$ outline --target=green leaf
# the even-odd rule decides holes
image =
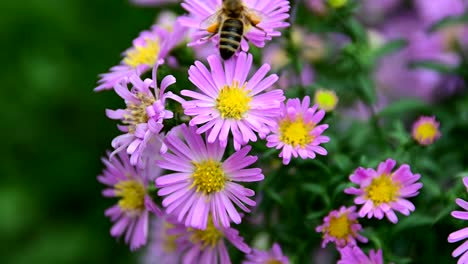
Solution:
[[[425,110],[429,108],[429,105],[423,101],[418,99],[413,99],[407,98],[409,99],[402,99],[391,104],[386,107],[377,114],[382,117],[386,116],[399,115],[401,115],[410,112],[417,112]]]
[[[393,53],[407,46],[407,41],[403,39],[399,39],[397,40],[393,40],[386,43],[382,46],[374,50],[372,53],[374,60],[379,58]]]
[[[318,184],[308,183],[304,184],[303,183],[302,187],[304,190],[321,197],[324,203],[327,207],[330,207],[331,203],[331,201],[329,197],[328,196],[326,189],[322,186]]]
[[[283,199],[279,194],[275,192],[270,189],[268,189],[267,188],[266,193],[272,200],[276,201],[279,205],[283,205],[284,204],[284,200]]]
[[[445,27],[468,22],[468,14],[463,14],[465,15],[457,16],[450,16],[443,19],[435,23],[429,28],[429,32],[434,32],[439,30],[445,28]]]
[[[395,235],[405,230],[412,229],[416,227],[426,226],[430,226],[433,225],[434,221],[434,217],[430,215],[425,215],[417,213],[414,213],[409,216],[405,217],[405,216],[400,217],[399,221],[393,230],[393,234]]]
[[[324,210],[320,210],[322,211],[315,211],[310,213],[306,215],[306,220],[316,220],[320,218],[326,214],[326,211]]]
[[[361,94],[363,101],[367,103],[368,104],[372,104],[376,102],[376,95],[374,87],[371,80],[367,78],[361,77],[358,78],[359,86],[359,90]]]
[[[414,69],[429,69],[440,73],[449,74],[454,74],[457,72],[457,68],[446,64],[444,64],[439,61],[433,60],[419,60],[421,61],[417,61],[409,63],[409,68]]]
[[[421,181],[423,184],[423,191],[432,197],[440,197],[441,195],[441,189],[439,186],[439,184],[429,177],[425,176],[427,177],[422,176],[424,177],[421,177]]]

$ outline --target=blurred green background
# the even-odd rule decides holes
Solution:
[[[117,108],[122,103],[116,95],[104,92],[99,94],[93,92],[98,73],[106,72],[110,66],[117,64],[120,59],[119,54],[128,47],[138,32],[149,27],[154,20],[154,10],[134,7],[125,0],[28,0],[24,1],[2,0],[0,6],[0,27],[2,68],[0,75],[2,86],[0,90],[1,137],[3,141],[0,160],[1,175],[0,194],[0,263],[128,263],[131,257],[130,250],[122,242],[118,243],[109,235],[111,223],[104,215],[104,210],[114,202],[101,197],[102,186],[95,179],[102,169],[100,157],[110,145],[110,141],[118,134],[114,123],[105,117],[104,108]]]

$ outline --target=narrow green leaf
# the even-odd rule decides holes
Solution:
[[[399,39],[397,40],[389,41],[379,48],[373,51],[373,56],[374,60],[379,58],[393,53],[407,46],[407,41],[403,39]]]
[[[449,74],[454,74],[457,72],[457,68],[449,65],[444,64],[439,61],[431,60],[421,60],[419,61],[412,62],[409,64],[409,68],[414,69],[429,69],[440,73]]]
[[[400,218],[398,223],[393,230],[393,234],[397,234],[405,230],[411,229],[417,227],[425,226],[429,226],[433,225],[434,221],[434,217],[429,215],[425,215],[417,213],[413,213],[409,216],[404,218],[404,216]]]
[[[410,112],[422,111],[428,109],[429,105],[423,101],[418,99],[402,99],[400,100],[395,102],[389,105],[379,112],[378,115],[382,117],[386,116],[399,115],[404,114]]]

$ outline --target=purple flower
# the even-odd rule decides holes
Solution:
[[[267,137],[267,147],[281,149],[279,156],[283,158],[283,163],[288,165],[293,155],[296,159],[299,155],[303,160],[308,158],[315,159],[316,153],[322,155],[326,155],[327,151],[319,145],[328,142],[329,138],[321,134],[328,128],[328,124],[318,125],[325,115],[325,110],[317,110],[317,104],[310,108],[310,99],[307,95],[302,102],[297,98],[287,100],[286,104],[281,104],[281,112],[276,121],[277,124],[272,134]]]
[[[359,216],[363,217],[367,215],[368,218],[376,217],[377,219],[381,219],[385,216],[393,223],[397,223],[398,220],[394,210],[408,216],[410,212],[415,210],[415,206],[405,198],[417,196],[420,188],[424,185],[417,181],[422,177],[418,174],[413,174],[410,169],[409,165],[405,164],[401,165],[396,171],[392,172],[397,162],[392,158],[380,163],[376,171],[371,168],[359,168],[350,176],[350,180],[354,183],[359,185],[359,188],[351,187],[344,190],[345,193],[357,196],[354,201],[357,204],[363,204],[359,212]]]
[[[255,206],[255,202],[249,198],[255,194],[252,190],[244,187],[236,182],[253,182],[263,180],[263,176],[260,168],[246,168],[256,161],[257,157],[247,155],[251,148],[249,145],[236,152],[227,159],[221,161],[226,148],[220,146],[219,142],[205,143],[202,137],[196,133],[196,127],[188,127],[182,124],[181,128],[183,140],[172,133],[168,134],[165,140],[169,152],[162,154],[162,160],[157,163],[160,167],[175,172],[156,178],[156,186],[160,188],[158,195],[165,197],[162,203],[168,214],[176,215],[180,223],[184,221],[185,225],[202,229],[206,229],[210,213],[216,226],[220,224],[224,227],[230,227],[230,220],[237,224],[241,222],[241,216],[234,206],[234,204],[247,213],[251,211],[245,205]]]
[[[231,263],[228,251],[226,247],[225,240],[227,240],[238,249],[246,254],[250,253],[251,249],[243,240],[238,231],[232,228],[227,228],[217,227],[213,222],[210,215],[206,228],[202,230],[195,228],[188,228],[182,224],[172,221],[173,227],[168,229],[168,234],[177,237],[175,241],[177,245],[177,251],[181,256],[183,264],[201,263],[206,264],[215,264],[219,263],[224,264],[229,264]]]
[[[149,208],[146,207],[148,206],[159,211],[159,209],[152,201],[147,192],[148,180],[144,175],[140,169],[133,167],[130,163],[128,156],[125,152],[120,152],[112,158],[103,158],[102,160],[106,167],[101,175],[98,176],[98,181],[110,187],[103,190],[103,196],[108,197],[119,197],[118,203],[105,211],[105,215],[109,217],[115,223],[111,229],[111,235],[114,237],[119,237],[125,234],[125,242],[130,245],[130,249],[134,250],[146,244],[148,233]]]
[[[382,251],[380,248],[376,253],[374,250],[370,250],[369,255],[368,257],[359,247],[355,246],[349,246],[339,249],[339,250],[341,257],[341,259],[336,263],[339,264],[383,264],[383,258]]]
[[[362,226],[357,222],[358,215],[355,211],[356,207],[354,206],[347,208],[343,206],[338,210],[334,210],[329,213],[324,219],[324,223],[316,228],[316,232],[321,232],[323,235],[322,248],[325,248],[328,242],[334,242],[338,248],[339,248],[351,245],[356,245],[356,239],[361,242],[365,243],[369,240],[358,233],[362,230]]]
[[[414,0],[414,4],[417,11],[419,15],[427,26],[429,26],[448,16],[455,16],[462,15],[468,6],[465,0],[450,0],[436,1],[418,0]]]
[[[452,86],[448,85],[447,79],[454,79],[449,76],[444,76],[440,73],[429,69],[410,69],[409,66],[412,62],[423,60],[433,60],[450,66],[454,66],[458,64],[459,60],[458,56],[452,52],[448,52],[445,46],[443,35],[438,33],[428,34],[421,21],[413,16],[406,15],[398,17],[389,21],[384,30],[385,35],[387,40],[404,39],[408,41],[408,45],[397,52],[383,58],[377,68],[375,77],[379,91],[391,101],[399,99],[403,97],[416,97],[427,101],[431,101],[438,98],[436,95],[439,89],[446,94],[453,92]]]
[[[461,256],[457,263],[460,264],[464,264],[468,263],[468,241],[466,241],[452,252],[452,256],[455,258]],[[458,198],[457,197],[456,202],[464,211],[454,211],[451,213],[453,217],[459,219],[464,220],[468,220],[468,202],[462,199]],[[448,242],[453,243],[458,242],[467,238],[468,238],[468,227],[459,230],[452,233],[448,236]],[[464,177],[463,182],[468,192],[468,177]]]
[[[288,0],[244,0],[243,2],[245,7],[255,11],[251,13],[258,14],[256,27],[250,26],[246,26],[244,36],[256,46],[261,47],[265,46],[265,41],[269,40],[273,37],[281,36],[281,33],[276,30],[289,26],[289,23],[283,21],[289,18],[288,12],[290,8],[290,4]],[[180,23],[185,26],[196,30],[191,37],[193,41],[189,44],[194,45],[206,42],[207,36],[218,33],[215,31],[219,26],[216,19],[213,24],[206,27],[201,25],[210,20],[212,16],[222,9],[222,0],[207,0],[203,1],[193,0],[186,0],[182,3],[182,7],[188,11],[190,15],[180,18]],[[248,44],[246,40],[242,38],[241,45],[242,50],[248,51]],[[210,38],[217,44],[219,40],[219,36]]]
[[[123,124],[118,127],[124,134],[118,136],[112,141],[112,145],[115,149],[114,153],[121,151],[122,149],[126,149],[127,153],[131,155],[131,164],[136,165],[143,166],[144,164],[141,157],[148,143],[152,140],[157,140],[162,141],[160,133],[163,127],[163,120],[172,118],[174,114],[170,111],[165,109],[165,102],[166,98],[178,98],[170,92],[165,93],[165,89],[177,81],[172,75],[167,76],[162,80],[160,89],[158,89],[155,77],[157,68],[155,67],[153,74],[153,80],[149,79],[142,80],[135,74],[129,77],[128,82],[133,86],[129,90],[126,82],[118,83],[114,89],[119,96],[125,100],[126,105],[125,109],[112,110],[106,109],[107,116],[112,119],[121,120]]]
[[[180,255],[177,249],[176,239],[180,236],[171,234],[170,230],[174,228],[173,220],[171,221],[166,219],[171,216],[168,216],[156,218],[152,221],[150,241],[145,254],[143,257],[143,263],[147,264],[160,263],[180,263]]]
[[[169,30],[158,25],[153,25],[151,30],[141,32],[139,36],[133,40],[133,46],[125,51],[123,54],[124,58],[119,65],[112,67],[108,73],[100,74],[101,78],[98,82],[99,84],[94,91],[98,91],[111,89],[122,81],[134,75],[140,75],[152,69],[157,62],[161,63],[166,59],[171,60],[168,55],[170,51],[182,42],[185,35],[185,30],[180,24],[176,23],[173,29]]]
[[[253,132],[258,132],[262,138],[275,126],[274,117],[279,114],[281,102],[285,99],[282,90],[276,89],[267,92],[263,92],[272,86],[279,79],[276,74],[265,77],[270,68],[269,64],[264,64],[247,82],[247,77],[252,66],[253,58],[251,54],[242,53],[231,59],[223,62],[219,56],[215,55],[208,57],[211,72],[199,61],[189,68],[189,80],[200,89],[202,93],[184,89],[180,94],[196,99],[182,103],[186,115],[195,116],[190,122],[190,126],[205,124],[196,130],[199,134],[207,132],[207,141],[211,143],[218,140],[223,146],[227,145],[229,132],[233,135],[235,149],[239,150],[241,146],[251,141],[256,141],[257,137]]]
[[[275,243],[269,251],[263,251],[255,249],[248,255],[246,256],[246,260],[241,263],[245,264],[289,264],[289,260],[287,256],[283,255],[281,248],[279,244]]]

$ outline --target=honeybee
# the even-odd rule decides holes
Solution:
[[[219,33],[220,36],[219,41],[219,49],[221,57],[225,60],[227,60],[233,56],[239,48],[242,38],[248,39],[244,36],[247,27],[252,26],[262,31],[267,35],[265,30],[257,26],[265,16],[259,11],[246,7],[241,0],[223,0],[221,9],[201,22],[200,28],[208,31],[211,35],[204,39],[207,40]]]

